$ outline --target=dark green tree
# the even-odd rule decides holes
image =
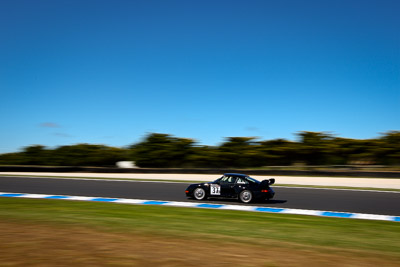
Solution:
[[[53,160],[54,165],[61,166],[114,166],[117,161],[128,160],[127,152],[123,149],[109,147],[102,145],[80,144],[76,144],[78,145],[64,146],[59,147],[53,151]]]
[[[262,161],[262,166],[281,166],[294,164],[298,160],[297,157],[298,144],[284,139],[277,139],[273,140],[265,141],[260,142],[259,156]]]
[[[31,146],[25,147],[21,155],[23,159],[24,159],[23,164],[28,165],[52,165],[48,163],[51,156],[51,151],[46,149],[47,148],[41,145],[33,145]]]
[[[375,156],[375,161],[377,164],[388,165],[400,165],[400,131],[390,131],[383,134],[380,138],[373,140],[373,147],[372,151]]]
[[[261,166],[258,154],[259,145],[253,137],[229,137],[219,148],[220,167],[232,167],[239,168],[256,167]]]
[[[194,141],[191,139],[181,138],[177,138],[167,134],[153,133],[146,137],[144,141],[134,145],[131,148],[133,158],[137,166],[142,167],[168,168],[177,167],[182,167],[190,165],[189,159],[193,152],[193,147]]]
[[[313,132],[303,131],[298,133],[300,139],[298,153],[299,159],[303,161],[308,165],[321,165],[328,164],[329,160],[330,153],[334,148],[334,143],[332,142],[334,138],[331,134],[323,132]]]

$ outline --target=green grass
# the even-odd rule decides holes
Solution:
[[[395,222],[361,220],[274,214],[234,211],[152,206],[128,205],[109,203],[100,203],[58,200],[4,198],[0,198],[0,219],[9,222],[26,222],[42,224],[69,225],[79,226],[106,231],[126,233],[130,232],[178,238],[188,238],[197,240],[217,242],[237,242],[264,246],[303,247],[323,251],[331,249],[347,251],[400,258],[400,224]]]

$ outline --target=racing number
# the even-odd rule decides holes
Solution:
[[[220,185],[215,184],[211,184],[210,191],[210,195],[220,195],[220,191],[221,191]]]

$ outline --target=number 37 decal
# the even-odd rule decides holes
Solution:
[[[220,195],[221,193],[221,189],[220,185],[215,184],[211,184],[210,189],[210,195]]]

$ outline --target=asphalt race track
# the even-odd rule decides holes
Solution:
[[[182,201],[194,201],[186,198],[184,191],[188,185],[187,183],[150,182],[128,181],[96,180],[89,180],[42,178],[27,177],[27,178],[0,176],[0,192],[27,193],[48,194],[105,197],[120,198],[129,198],[151,200]],[[275,199],[268,202],[263,202],[251,203],[250,205],[264,206],[280,208],[288,208],[333,211],[376,214],[387,215],[400,216],[400,193],[390,192],[357,191],[347,190],[310,189],[298,188],[273,187],[276,193]],[[207,202],[214,203],[245,205],[234,200],[226,200],[222,201],[212,200],[206,200]]]

